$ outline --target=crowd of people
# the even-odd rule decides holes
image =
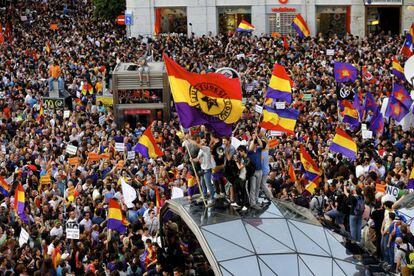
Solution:
[[[371,73],[371,79],[359,77],[354,86],[362,101],[370,91],[379,105],[391,92],[394,79],[391,73],[391,63],[403,43],[403,38],[382,33],[362,38],[349,35],[342,37],[313,37],[302,40],[292,35],[287,38],[288,47],[278,38],[267,35],[191,36],[170,34],[149,38],[127,38],[122,28],[109,21],[94,18],[91,1],[20,1],[0,12],[5,40],[0,47],[0,126],[1,130],[0,175],[11,187],[9,193],[0,196],[0,273],[6,275],[120,274],[135,275],[213,275],[212,271],[196,243],[176,217],[164,225],[169,247],[164,246],[159,236],[159,206],[171,197],[172,187],[180,188],[189,199],[199,192],[196,174],[200,177],[201,190],[213,205],[216,198],[224,198],[241,213],[249,209],[261,209],[258,199],[260,193],[307,207],[325,223],[337,226],[377,257],[389,263],[392,271],[410,272],[408,256],[414,244],[409,223],[393,207],[394,199],[377,191],[379,185],[392,185],[404,192],[413,166],[414,131],[405,131],[392,120],[386,121],[383,134],[373,139],[363,139],[359,130],[352,133],[359,146],[358,160],[352,161],[328,150],[337,126],[347,128],[338,115],[337,97],[332,61],[348,61]],[[181,133],[178,117],[174,116],[167,122],[157,121],[151,126],[156,141],[164,153],[162,157],[148,160],[140,155],[131,160],[115,149],[115,143],[124,143],[125,151],[131,151],[147,126],[125,124],[120,128],[116,127],[112,108],[95,100],[105,87],[110,88],[110,73],[118,62],[135,62],[141,59],[161,61],[164,52],[189,71],[205,74],[221,67],[230,67],[240,72],[246,108],[232,135],[244,143],[236,149],[231,142],[231,137],[217,137],[201,127],[192,128],[188,133]],[[272,137],[259,127],[260,116],[253,107],[263,104],[274,62],[286,67],[293,81],[293,100],[291,106],[301,111],[294,134]],[[299,155],[299,145],[304,145],[323,172],[321,184],[311,193],[307,192]],[[67,90],[75,99],[75,108],[67,117],[62,110],[44,109],[41,98],[48,96],[56,79],[59,89]],[[119,200],[129,223],[127,233],[121,234],[106,228],[109,199]],[[23,184],[25,196],[25,211],[30,221],[24,222],[13,211],[15,188]],[[136,189],[138,198],[130,209],[124,206],[120,182],[121,178]],[[77,222],[80,226],[80,240],[66,239],[64,228],[66,222]],[[77,162],[68,162],[74,156],[66,153],[68,144],[77,147]],[[26,244],[18,244],[22,228],[30,235]],[[90,160],[87,155],[92,152],[107,156],[96,160]],[[41,176],[51,174],[51,183],[41,184]],[[372,115],[369,111],[361,120],[368,124]],[[297,177],[293,179],[289,170],[291,164]],[[160,192],[160,201],[156,204],[156,189]],[[328,49],[334,49],[334,55],[326,55]]]

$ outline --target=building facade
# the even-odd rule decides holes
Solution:
[[[382,30],[396,34],[402,33],[408,29],[414,20],[414,0],[236,0],[127,0],[127,12],[131,14],[133,19],[130,31],[130,36],[147,35],[153,35],[156,28],[162,33],[171,33],[171,32],[203,35],[233,32],[241,20],[245,20],[253,24],[256,29],[254,33],[258,35],[264,33],[294,34],[294,30],[290,26],[295,14],[300,13],[307,23],[313,36],[319,33],[328,34],[343,34],[348,32],[358,36],[365,36]]]

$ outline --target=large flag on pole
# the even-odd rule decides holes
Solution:
[[[300,148],[300,158],[304,172],[304,178],[308,180],[308,181],[312,181],[314,182],[318,177],[322,175],[322,171],[319,168],[316,163],[312,158],[303,145],[301,145]]]
[[[125,233],[127,230],[127,223],[125,218],[122,212],[120,204],[114,199],[110,198],[109,205],[107,225],[108,229],[111,229],[117,231],[121,234]]]
[[[357,145],[354,141],[351,136],[350,136],[343,130],[339,128],[337,128],[335,137],[334,138],[331,144],[329,149],[334,152],[340,153],[344,155],[346,157],[352,160],[355,160],[357,156]]]
[[[410,28],[409,32],[406,35],[406,37],[403,46],[400,53],[406,57],[411,57],[413,54],[414,35],[414,23],[413,23]]]
[[[244,20],[242,20],[238,26],[236,30],[238,32],[249,32],[249,33],[255,30],[255,27],[251,24],[248,22]]]
[[[281,65],[275,63],[274,66],[266,95],[266,98],[271,98],[276,100],[280,100],[288,102],[290,104],[292,100],[291,79],[286,72],[285,68]]]
[[[292,27],[296,30],[298,34],[301,38],[308,37],[310,36],[310,32],[309,27],[308,27],[306,22],[301,15],[302,14],[297,14],[292,23]]]
[[[157,144],[154,137],[153,136],[151,130],[151,126],[149,126],[144,132],[140,138],[137,145],[135,146],[134,150],[136,153],[140,153],[147,159],[159,157],[163,155],[163,153]]]
[[[188,72],[164,54],[163,57],[165,62],[175,106],[181,123],[184,128],[188,128],[199,125],[204,125],[210,130],[221,136],[231,136],[232,132],[232,125],[238,121],[241,117],[243,112],[242,99],[242,93],[239,78],[234,78],[230,79],[221,74],[215,73],[203,74],[199,74]]]
[[[15,190],[14,203],[14,209],[16,213],[21,219],[21,220],[27,224],[29,222],[27,216],[25,212],[25,191],[22,185],[20,183]]]
[[[354,82],[356,79],[358,74],[358,70],[351,64],[346,62],[335,62],[334,65],[334,74],[336,82],[340,83],[345,82]]]

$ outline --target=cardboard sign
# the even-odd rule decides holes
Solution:
[[[64,110],[63,117],[65,119],[70,117],[70,111],[68,110]]]
[[[107,116],[103,115],[99,117],[99,123],[101,126],[104,125],[106,118],[106,117]]]
[[[263,107],[259,105],[255,105],[255,111],[259,113],[260,114],[262,114],[263,111]]]
[[[115,150],[119,152],[124,152],[125,145],[123,144],[125,143],[115,143]]]
[[[373,132],[369,130],[364,130],[360,131],[362,132],[362,138],[365,139],[372,139],[373,135]]]
[[[365,124],[361,124],[361,130],[367,130],[367,125]]]
[[[89,161],[93,162],[95,161],[99,161],[101,157],[99,154],[93,152],[89,152],[91,153],[88,153],[88,157]]]
[[[119,160],[117,164],[117,168],[120,169],[124,167],[125,163],[125,161],[123,160]]]
[[[176,187],[172,187],[172,193],[171,197],[172,199],[176,198],[180,198],[184,197],[184,191],[180,188]]]
[[[74,239],[78,240],[80,236],[79,224],[76,222],[67,222],[66,225],[66,238],[69,239]]]
[[[399,193],[399,188],[393,186],[387,185],[385,191],[385,193],[395,197],[396,198],[398,197]]]
[[[72,145],[68,145],[66,148],[66,153],[72,155],[76,155],[77,151],[77,147],[76,147]]]
[[[276,148],[279,143],[279,140],[275,139],[271,139],[269,140],[268,141],[268,145],[269,149],[273,149]]]
[[[51,184],[51,175],[49,174],[47,174],[40,177],[40,184],[43,185],[47,184]]]
[[[286,105],[286,103],[284,102],[276,102],[276,106],[275,104],[276,109],[285,109]]]
[[[104,154],[100,154],[100,157],[104,159],[109,159],[110,157],[111,156],[107,153],[102,153]]]
[[[274,130],[270,131],[270,135],[273,136],[274,136],[278,137],[283,136],[283,132],[279,131],[272,131]]]
[[[21,228],[21,230],[19,238],[19,246],[21,247],[28,242],[29,238],[29,233],[23,228]]]
[[[79,159],[78,157],[74,157],[72,158],[68,158],[69,165],[72,165],[77,166],[79,163]]]
[[[135,151],[128,151],[127,155],[127,159],[130,160],[136,159],[135,158]]]
[[[302,100],[305,101],[310,101],[312,99],[313,95],[311,94],[304,94]]]
[[[326,51],[326,55],[329,56],[333,56],[335,54],[335,50],[333,49],[327,49]]]

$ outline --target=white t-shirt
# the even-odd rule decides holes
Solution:
[[[413,251],[413,246],[410,244],[405,243],[398,246],[401,248],[399,249],[398,248],[399,247],[395,247],[395,262],[396,264],[399,259],[401,263],[401,267],[403,267],[407,266],[406,257],[406,252],[403,251],[404,250],[406,251],[407,251],[407,245],[409,246],[409,250],[412,251]],[[402,250],[399,250],[401,249],[404,249]]]
[[[200,161],[200,165],[201,169],[206,170],[211,169],[215,167],[215,164],[213,164],[214,160],[212,157],[211,153],[210,148],[206,146],[202,146],[200,149],[200,150],[197,157]]]

